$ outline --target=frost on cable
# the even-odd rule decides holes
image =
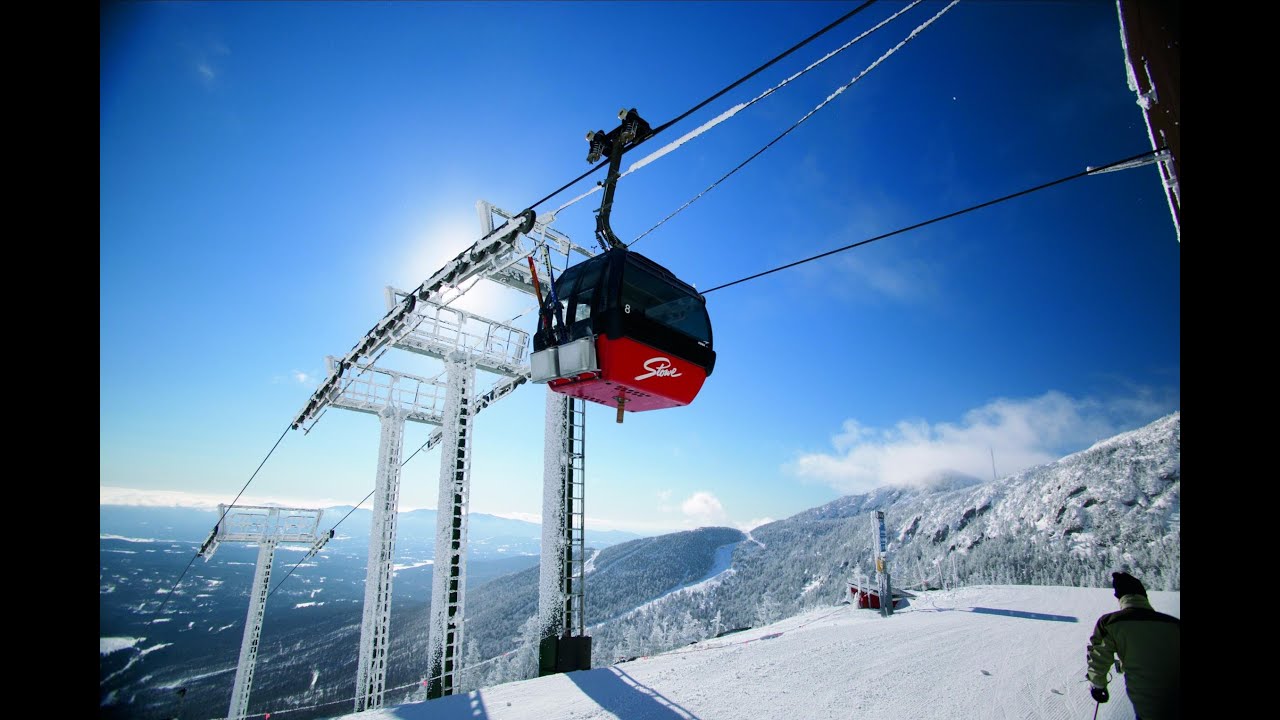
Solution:
[[[625,176],[660,158],[733,116],[746,107],[748,103],[739,103],[716,117],[638,161],[632,164],[622,176]]]

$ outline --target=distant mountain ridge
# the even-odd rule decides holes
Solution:
[[[219,511],[209,508],[101,504],[100,509],[100,534],[188,542],[203,542],[219,519]],[[470,513],[468,517],[469,550],[482,556],[500,552],[508,554],[539,554],[541,544],[541,526],[537,523],[482,513]],[[398,562],[421,562],[433,557],[437,515],[435,509],[418,509],[398,513],[396,545]],[[360,549],[367,553],[368,537],[372,522],[372,511],[362,508],[352,510],[351,506],[337,506],[324,509],[319,529],[326,530],[339,523],[334,543]],[[586,544],[602,547],[640,538],[639,534],[617,530],[586,530]]]

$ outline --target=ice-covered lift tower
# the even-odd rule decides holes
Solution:
[[[584,500],[585,478],[585,400],[570,397],[547,390],[544,438],[544,500],[542,516],[542,549],[539,578],[539,675],[590,669],[591,638],[585,634],[585,519]]]
[[[461,668],[470,467],[472,456],[472,422],[479,408],[503,396],[527,379],[528,333],[518,328],[435,302],[417,302],[412,314],[412,330],[395,341],[394,347],[444,361],[446,381],[440,431],[428,439],[429,447],[442,442],[428,646],[427,695],[432,698],[454,693]],[[475,390],[477,368],[503,377],[487,394],[477,398]],[[389,287],[386,296],[392,310],[409,294]]]
[[[376,415],[381,422],[381,430],[357,670],[355,711],[381,707],[385,683],[389,641],[389,620],[392,596],[393,567],[404,431],[406,420],[442,426],[447,410],[448,383],[440,378],[425,378],[357,363],[350,377],[336,387],[326,402],[333,407]],[[330,356],[326,361],[331,371],[337,360]]]
[[[329,359],[327,376],[293,424],[295,428],[312,426],[329,405],[379,415],[382,429],[355,702],[356,712],[381,706],[385,685],[395,534],[404,422],[411,420],[439,425],[425,444],[428,449],[444,442],[441,460],[437,528],[428,647],[428,698],[453,694],[460,674],[472,418],[480,411],[528,379],[528,332],[447,305],[468,279],[489,279],[535,296],[527,258],[535,255],[546,263],[551,247],[567,257],[571,250],[588,257],[593,255],[527,212],[514,217],[483,201],[477,203],[485,237],[455,257],[412,292],[387,288],[388,313],[343,359]],[[362,359],[379,357],[389,346],[443,360],[446,371],[432,380],[377,367]],[[482,396],[475,393],[476,369],[500,375],[500,380]],[[495,230],[494,216],[506,221]]]
[[[221,542],[238,542],[257,543],[259,548],[246,621],[228,714],[228,720],[240,720],[246,716],[267,598],[270,592],[269,583],[276,545],[280,543],[300,543],[312,545],[306,557],[312,557],[332,536],[331,531],[318,535],[318,528],[324,510],[250,506],[234,506],[229,509],[224,505],[219,505],[219,514],[222,519],[200,550],[200,555],[208,562]]]

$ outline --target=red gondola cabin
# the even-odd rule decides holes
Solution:
[[[556,281],[542,308],[531,361],[533,382],[545,382],[555,392],[631,411],[645,411],[687,405],[694,400],[715,365],[711,326],[704,297],[669,271],[640,254],[619,246],[567,269]]]

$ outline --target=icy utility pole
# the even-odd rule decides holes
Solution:
[[[881,509],[873,512],[872,528],[873,532],[873,553],[877,574],[878,591],[880,598],[880,607],[881,615],[885,617],[891,615],[893,602],[887,556],[887,534],[884,513]]]

